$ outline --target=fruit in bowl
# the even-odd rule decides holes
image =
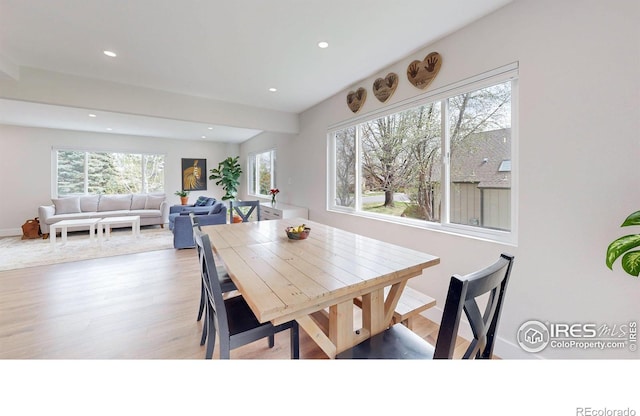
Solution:
[[[304,224],[298,226],[292,227],[287,227],[285,230],[289,239],[296,240],[301,240],[306,239],[309,235],[311,229]]]

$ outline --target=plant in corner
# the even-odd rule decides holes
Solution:
[[[225,193],[221,200],[230,200],[235,199],[238,191],[238,187],[240,182],[239,178],[242,173],[241,167],[238,161],[239,156],[234,157],[229,157],[218,164],[218,168],[210,169],[210,174],[209,179],[216,180],[215,185],[221,185]]]
[[[636,277],[640,274],[640,250],[628,251],[640,246],[640,234],[629,234],[615,240],[608,246],[606,256],[606,265],[611,269],[616,259],[622,255],[621,263],[624,270],[629,274]],[[631,226],[636,226],[640,225],[640,211],[636,211],[626,218],[620,227]]]

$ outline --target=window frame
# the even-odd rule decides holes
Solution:
[[[162,186],[162,190],[148,191],[145,171],[146,165],[145,160],[145,156],[163,156],[165,165],[166,165],[166,153],[132,152],[115,150],[93,149],[69,147],[52,147],[51,152],[51,194],[54,198],[70,196],[86,196],[91,195],[88,190],[89,186],[89,167],[88,162],[90,153],[106,153],[132,155],[141,155],[141,161],[140,165],[141,173],[141,193],[166,193],[166,177],[163,177]],[[58,190],[58,152],[73,152],[84,153],[84,174],[83,193],[78,193],[59,195]]]
[[[259,169],[255,170],[256,176],[252,178],[253,168],[256,165],[260,156],[266,153],[270,153],[270,166],[271,174],[270,189],[277,188],[276,181],[276,172],[277,148],[271,148],[260,151],[252,152],[248,154],[247,163],[248,180],[247,183],[247,194],[251,196],[266,198],[270,198],[271,194],[261,194],[259,187],[260,180],[259,179]]]
[[[327,194],[326,207],[327,211],[405,225],[472,238],[517,246],[518,236],[518,130],[518,62],[512,63],[408,99],[386,108],[359,116],[329,127],[327,133]],[[450,202],[451,190],[449,165],[450,151],[447,100],[457,95],[483,89],[505,82],[511,82],[511,185],[510,206],[511,214],[509,231],[486,228],[450,222]],[[360,125],[378,118],[397,113],[429,103],[440,101],[441,109],[441,136],[441,164],[443,174],[441,178],[442,194],[441,218],[439,222],[431,222],[424,220],[368,212],[361,209],[361,197],[362,173]],[[335,132],[356,126],[356,141],[355,145],[356,163],[356,187],[354,208],[336,205],[336,147]]]

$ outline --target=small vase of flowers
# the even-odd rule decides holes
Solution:
[[[271,189],[270,188],[269,194],[270,194],[272,199],[271,200],[272,205],[275,205],[276,203],[276,195],[280,192],[279,189],[275,188]]]

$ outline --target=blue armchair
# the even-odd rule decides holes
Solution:
[[[199,224],[203,226],[207,225],[222,224],[226,224],[227,210],[226,206],[222,201],[217,201],[213,198],[207,198],[213,201],[211,205],[199,206],[197,204],[184,206],[180,205],[170,207],[169,224],[169,228],[173,231],[174,237],[174,248],[178,249],[195,247],[191,222],[188,214],[192,212],[197,215]]]

